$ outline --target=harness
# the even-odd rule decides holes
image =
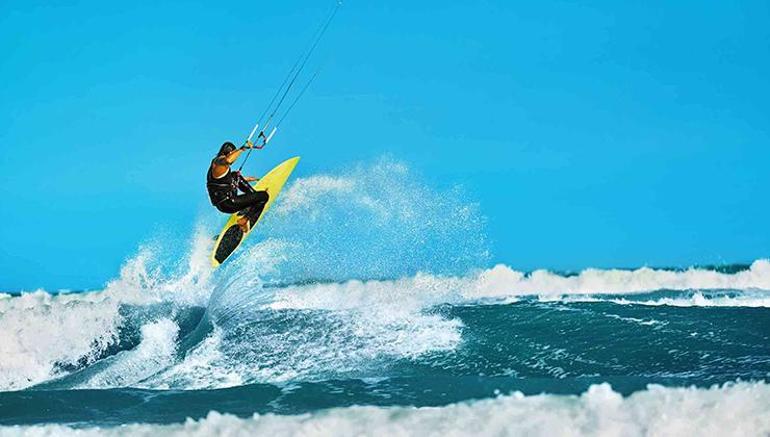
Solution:
[[[239,174],[232,172],[228,167],[228,171],[226,175],[220,178],[215,178],[213,175],[213,160],[212,162],[212,166],[210,166],[207,175],[207,188],[212,205],[218,207],[224,202],[231,199],[237,194],[238,180]]]

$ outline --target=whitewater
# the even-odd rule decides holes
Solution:
[[[208,257],[220,217],[203,216],[184,246],[160,237],[150,238],[124,263],[118,275],[101,289],[78,292],[29,291],[0,293],[0,435],[209,435],[216,433],[232,435],[465,435],[473,433],[511,435],[768,435],[770,424],[770,260],[760,259],[747,264],[686,268],[587,269],[573,273],[538,270],[525,272],[493,261],[481,209],[460,186],[438,191],[424,184],[405,164],[386,159],[338,173],[314,175],[292,181],[240,252],[215,272],[209,268]]]

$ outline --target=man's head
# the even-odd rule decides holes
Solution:
[[[218,156],[226,156],[236,150],[236,146],[233,143],[229,142],[224,142],[219,151]]]

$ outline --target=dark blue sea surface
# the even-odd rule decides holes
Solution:
[[[476,433],[502,435],[664,435],[669,433],[756,435],[770,434],[770,261],[761,259],[747,264],[677,268],[586,269],[578,272],[520,271],[507,265],[492,265],[479,208],[464,202],[460,191],[436,192],[414,182],[404,165],[385,161],[344,174],[314,176],[293,181],[240,252],[216,271],[210,268],[211,238],[220,221],[202,223],[186,245],[161,239],[145,244],[102,289],[85,292],[0,293],[0,436],[22,434],[71,435],[75,428],[93,435],[219,434],[378,435],[444,435]]]
[[[408,322],[394,320],[390,326],[407,339],[389,338],[384,341],[427,343],[423,345],[377,344],[377,339],[360,334],[356,311],[268,308],[250,312],[248,317],[228,311],[223,319],[211,321],[204,307],[163,304],[120,306],[118,337],[96,355],[69,363],[55,363],[57,377],[18,390],[0,393],[0,424],[63,423],[77,425],[115,425],[125,423],[168,423],[206,416],[212,409],[245,417],[257,413],[296,414],[352,405],[400,406],[439,406],[519,391],[525,394],[582,394],[592,385],[606,382],[624,396],[643,389],[649,384],[704,387],[738,380],[766,382],[770,375],[770,312],[764,307],[726,306],[699,306],[693,303],[694,291],[659,291],[651,293],[572,297],[546,301],[536,297],[522,297],[513,303],[491,302],[428,305],[412,315],[416,324],[433,321],[423,332],[415,332]],[[132,356],[147,340],[147,326],[158,326],[159,320],[178,330],[170,360],[148,370],[144,363],[132,362]],[[201,352],[203,343],[216,336],[219,357],[205,366],[170,372]],[[697,293],[713,303],[726,298],[751,303],[758,295],[734,290]],[[363,355],[347,347],[314,355],[305,345],[321,348],[348,341],[358,349],[371,348]],[[284,360],[300,368],[282,367],[288,376],[260,370],[267,363]],[[238,385],[218,375],[217,371],[238,375]],[[125,373],[111,374],[115,367],[122,372],[139,372],[133,377]],[[458,336],[446,341],[434,336]],[[303,284],[304,293],[315,287]],[[221,362],[222,370],[210,367]]]

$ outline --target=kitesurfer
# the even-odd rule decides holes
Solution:
[[[243,151],[255,146],[248,140],[245,145],[239,148],[230,142],[224,142],[218,153],[212,161],[207,173],[207,189],[212,205],[222,212],[232,214],[240,211],[242,216],[238,220],[238,225],[244,233],[249,232],[251,224],[248,217],[253,215],[254,210],[246,211],[252,207],[258,211],[262,209],[269,199],[268,191],[255,191],[249,182],[258,181],[257,177],[243,177],[240,172],[231,170],[231,165],[236,161]],[[244,194],[239,194],[239,190]]]

